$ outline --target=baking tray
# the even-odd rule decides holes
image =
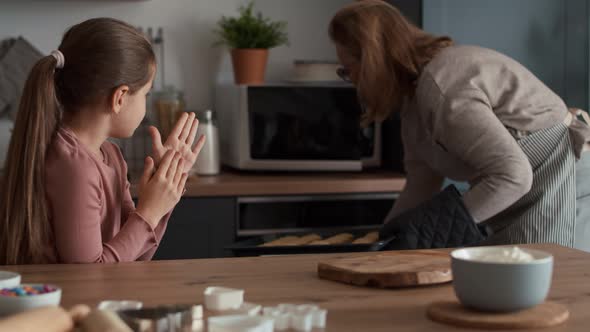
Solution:
[[[396,239],[393,237],[368,244],[352,244],[318,245],[281,246],[275,246],[263,247],[259,245],[286,235],[284,234],[269,237],[257,237],[245,239],[237,242],[232,245],[225,247],[226,250],[231,250],[235,256],[240,257],[250,256],[273,255],[302,254],[334,253],[353,252],[367,252],[380,251],[392,241]],[[338,234],[312,232],[319,235],[323,238]],[[347,232],[352,234],[356,237],[363,236],[366,232],[356,233],[358,232]],[[304,234],[290,234],[288,235],[304,236],[310,233]]]

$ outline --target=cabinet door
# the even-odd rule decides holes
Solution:
[[[422,26],[422,4],[423,0],[386,0],[386,1],[399,9],[403,13],[405,17],[411,20],[415,25]]]
[[[235,219],[234,211],[235,207],[235,199],[231,198],[183,198],[173,212],[166,231],[159,248],[156,253],[154,259],[160,260],[169,259],[180,259],[213,258],[230,256],[228,252],[223,249],[234,241],[235,229],[234,225]]]

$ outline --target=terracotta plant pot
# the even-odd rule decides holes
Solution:
[[[265,74],[269,51],[268,49],[233,49],[231,52],[234,75],[235,84],[259,84],[264,83]]]

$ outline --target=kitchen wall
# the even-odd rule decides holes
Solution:
[[[21,35],[29,40],[43,52],[47,53],[58,46],[65,28],[90,17],[106,16],[121,19],[137,26],[148,27],[163,27],[165,42],[165,77],[167,83],[172,83],[184,90],[188,108],[193,109],[204,109],[212,106],[213,83],[217,79],[231,76],[231,66],[226,49],[210,47],[216,39],[212,32],[220,15],[235,15],[238,5],[246,2],[242,0],[160,0],[138,1],[83,1],[73,0],[65,1],[22,0],[0,2],[0,39]],[[290,45],[271,50],[267,79],[278,80],[288,77],[293,59],[335,59],[335,53],[327,35],[327,25],[332,14],[348,0],[256,0],[256,8],[274,19],[287,20],[290,39]]]

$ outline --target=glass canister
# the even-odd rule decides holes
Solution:
[[[182,91],[178,90],[172,86],[168,86],[163,90],[155,93],[154,102],[154,107],[155,115],[162,138],[165,141],[180,116],[185,109],[185,104]]]
[[[201,151],[193,168],[192,172],[202,175],[215,175],[220,173],[220,152],[218,131],[215,112],[211,110],[208,110],[198,113],[199,125],[197,135],[197,139],[203,135],[207,138]]]

